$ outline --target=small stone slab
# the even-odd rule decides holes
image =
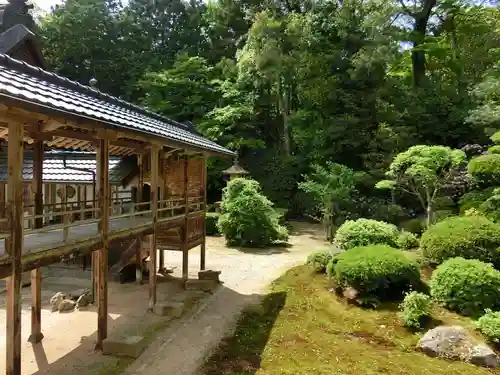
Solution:
[[[218,284],[218,282],[214,280],[197,280],[191,279],[193,280],[187,280],[185,283],[185,289],[191,291],[196,291],[196,290],[200,291],[209,292],[213,290]]]
[[[177,318],[181,317],[184,310],[184,303],[182,302],[167,302],[165,303],[157,303],[155,304],[153,312],[157,315],[162,316],[168,316],[173,318]]]
[[[219,277],[221,273],[221,271],[207,270],[203,270],[198,272],[198,279],[201,280],[212,280],[218,282],[220,282]]]
[[[144,337],[140,336],[128,336],[130,337],[118,338],[109,338],[104,340],[103,343],[102,351],[104,355],[109,355],[121,357],[125,357],[138,358],[146,346]]]

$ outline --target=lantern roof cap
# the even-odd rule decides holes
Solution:
[[[236,160],[234,164],[230,167],[222,172],[223,174],[232,175],[244,175],[249,174],[249,172],[239,165],[238,161]]]

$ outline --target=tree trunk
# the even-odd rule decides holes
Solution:
[[[289,119],[289,97],[287,91],[284,87],[284,85],[281,81],[279,84],[278,102],[279,104],[279,111],[282,117],[283,121],[283,132],[282,136],[283,140],[283,146],[284,152],[286,156],[291,156],[290,137],[290,133],[289,126],[290,128]]]
[[[426,197],[427,205],[426,209],[427,219],[426,221],[427,227],[428,228],[432,222],[433,209],[432,204],[433,199],[428,188],[426,188]]]
[[[419,46],[422,45],[425,39],[428,23],[432,10],[436,4],[437,0],[425,0],[421,12],[409,14],[414,18],[415,23],[413,33],[413,44],[412,59],[413,77],[414,87],[421,87],[425,79],[426,67],[426,59],[424,51],[419,50]]]

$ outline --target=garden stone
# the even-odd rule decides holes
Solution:
[[[359,292],[355,289],[352,287],[347,287],[343,292],[343,297],[347,299],[348,303],[356,303]]]
[[[76,306],[78,309],[88,306],[91,302],[91,296],[88,294],[82,294],[78,299],[76,302]]]
[[[72,300],[66,299],[59,304],[58,309],[59,312],[70,312],[74,310],[76,305],[76,302]]]
[[[416,346],[429,356],[450,359],[466,361],[470,358],[470,353],[474,345],[471,337],[467,331],[463,327],[457,326],[440,326],[426,332],[424,336],[420,340]]]
[[[90,294],[90,289],[79,289],[74,291],[69,294],[69,299],[71,299],[75,301],[78,301],[81,296]]]
[[[53,297],[51,297],[50,301],[49,301],[52,307],[52,312],[57,311],[61,302],[66,299],[66,298],[65,294],[61,292],[57,292]]]
[[[220,282],[219,275],[220,277],[221,271],[207,270],[203,270],[198,272],[198,279],[201,280],[212,280],[218,282]]]
[[[476,365],[484,367],[489,367],[494,368],[500,366],[500,360],[497,355],[491,348],[484,344],[478,344],[472,348],[470,355],[470,362]]]
[[[476,365],[486,367],[496,367],[500,366],[500,360],[496,353],[485,344],[481,343],[477,344],[474,339],[467,330],[459,326],[440,326],[428,331],[420,340],[417,346],[425,353],[430,356],[462,361],[469,362]]]

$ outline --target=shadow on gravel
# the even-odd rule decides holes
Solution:
[[[221,375],[225,374],[238,375],[250,375],[255,374],[260,367],[262,353],[268,341],[271,332],[278,316],[285,304],[287,295],[286,292],[271,293],[264,297],[261,304],[250,307],[245,310],[239,320],[236,329],[232,335],[222,340],[217,350],[205,363],[201,371],[202,375]]]

